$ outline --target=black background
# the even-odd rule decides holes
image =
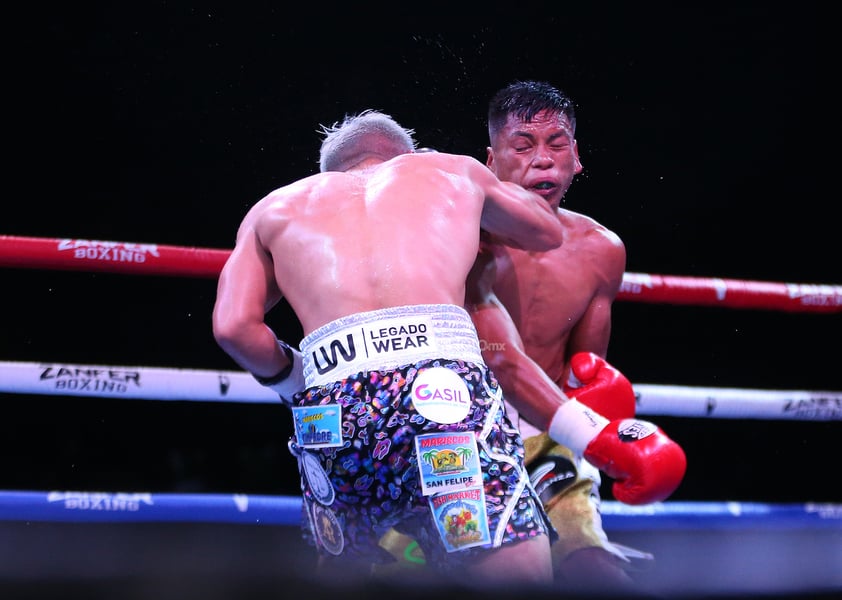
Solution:
[[[627,271],[837,285],[842,281],[838,236],[838,72],[830,12],[809,1],[785,8],[762,2],[651,3],[528,3],[497,10],[490,5],[418,4],[283,6],[279,3],[153,3],[39,4],[9,17],[4,79],[7,185],[0,234],[126,241],[229,249],[247,207],[273,189],[317,170],[318,127],[365,108],[379,108],[415,130],[420,145],[485,158],[485,105],[492,92],[517,78],[547,79],[565,90],[577,102],[579,148],[585,168],[567,195],[566,206],[591,215],[618,233],[627,244]],[[285,408],[273,406],[2,395],[7,413],[0,422],[0,488],[281,493],[297,493],[297,473],[284,445],[291,427]],[[212,339],[210,320],[216,285],[213,280],[3,269],[1,360],[236,369]],[[839,390],[839,316],[617,303],[609,358],[635,382],[778,389]],[[801,422],[654,417],[688,451],[688,475],[675,500],[837,501],[838,422]],[[297,325],[282,307],[270,316],[276,331],[296,342]]]

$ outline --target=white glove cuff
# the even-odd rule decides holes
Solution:
[[[304,375],[302,355],[297,349],[291,347],[279,339],[278,344],[292,363],[277,375],[271,378],[263,378],[254,376],[257,381],[261,384],[277,393],[285,403],[291,403],[295,394],[304,390],[306,386]]]
[[[551,439],[569,448],[578,456],[582,456],[588,445],[610,421],[573,398],[571,398],[557,409],[549,426],[548,432]]]

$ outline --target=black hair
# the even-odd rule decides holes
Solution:
[[[575,133],[576,121],[574,102],[564,92],[547,82],[530,80],[518,80],[497,91],[490,100],[488,111],[488,129],[490,138],[494,137],[505,125],[509,115],[513,115],[525,123],[531,121],[537,113],[546,110],[556,113],[564,113]]]

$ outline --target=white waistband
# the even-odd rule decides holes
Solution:
[[[354,314],[331,322],[310,333],[301,342],[305,380],[307,387],[322,385],[343,379],[358,372],[396,368],[429,358],[459,359],[478,364],[483,364],[477,333],[468,313],[460,306],[444,304],[402,306]]]

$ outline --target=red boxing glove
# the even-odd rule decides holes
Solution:
[[[578,352],[571,357],[569,364],[569,372],[568,379],[562,387],[564,393],[569,397],[574,397],[579,401],[610,420],[633,418],[635,414],[636,398],[632,385],[624,375],[603,358],[591,352]]]
[[[662,501],[671,495],[681,482],[686,471],[686,457],[682,448],[653,423],[637,419],[618,419],[611,422],[574,398],[560,405],[549,426],[548,431],[552,439],[570,448],[615,481],[612,486],[612,492],[618,501],[632,505],[645,504]]]
[[[614,480],[611,491],[618,501],[632,505],[645,504],[662,501],[671,495],[680,484],[686,471],[686,457],[682,448],[653,423],[635,419],[622,419],[610,422],[591,442],[584,451],[584,458]]]

